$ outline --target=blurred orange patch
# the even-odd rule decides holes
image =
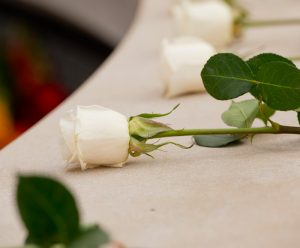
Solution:
[[[12,119],[10,115],[9,111],[6,104],[2,101],[0,99],[0,148],[4,146],[15,138],[14,129]]]

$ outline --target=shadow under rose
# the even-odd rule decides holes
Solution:
[[[87,174],[96,172],[101,171],[106,171],[104,172],[111,171],[122,170],[126,170],[134,168],[151,164],[152,164],[151,161],[155,162],[153,161],[155,160],[150,158],[149,161],[142,161],[139,159],[133,160],[135,159],[131,159],[122,167],[117,167],[101,166],[97,166],[93,168],[85,169],[87,170],[82,170],[79,165],[68,165],[65,170],[66,173],[70,173],[72,174],[79,173],[83,173]]]

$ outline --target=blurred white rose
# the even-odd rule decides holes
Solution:
[[[76,110],[69,111],[64,118],[60,119],[60,127],[64,142],[64,158],[70,163],[80,164],[82,170],[99,166],[122,167],[128,157],[128,153],[130,137],[128,127],[128,120],[124,115],[109,109],[99,106],[78,106]]]
[[[209,58],[217,53],[213,46],[202,40],[190,37],[181,37],[172,41],[164,40],[163,39],[161,51],[161,67],[163,79],[166,88],[165,93],[167,97],[172,97],[188,93],[200,92],[205,90],[200,74],[204,66]]]
[[[173,14],[178,31],[182,35],[189,35],[198,37],[203,39],[217,47],[221,48],[227,45],[232,41],[234,33],[234,14],[232,8],[228,5],[222,1],[183,1],[180,3],[176,4],[173,10]]]

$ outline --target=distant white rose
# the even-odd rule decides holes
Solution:
[[[201,71],[209,58],[217,53],[212,45],[200,39],[188,37],[182,37],[171,41],[165,40],[162,42],[161,57],[161,67],[163,79],[166,88],[165,93],[167,97],[172,97],[183,94],[204,91],[205,89],[200,75]]]
[[[173,10],[173,14],[178,31],[182,35],[189,35],[198,37],[203,39],[210,43],[219,48],[227,45],[232,41],[234,33],[234,14],[232,8],[228,5],[222,1],[183,1],[180,3],[176,4]]]
[[[60,120],[60,127],[64,142],[64,158],[70,163],[79,163],[82,170],[99,166],[122,167],[128,157],[129,143],[130,139],[127,119],[124,115],[109,109],[99,106],[78,106],[76,110],[69,111],[65,117]]]

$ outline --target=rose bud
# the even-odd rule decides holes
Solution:
[[[205,90],[200,74],[201,71],[208,59],[216,53],[216,51],[213,46],[206,42],[196,38],[185,37],[183,38],[178,38],[173,41],[164,40],[162,43],[161,56],[161,62],[163,81],[165,82],[166,88],[165,93],[167,97],[172,97],[188,93],[201,92]]]
[[[79,163],[82,170],[99,166],[122,167],[128,158],[128,154],[130,138],[127,118],[123,115],[112,110],[99,106],[78,106],[75,111],[70,111],[65,117],[60,120],[60,127],[64,142],[64,146],[65,150],[64,154],[66,159],[69,163]]]
[[[189,35],[198,37],[203,39],[210,43],[219,48],[228,45],[232,41],[234,33],[234,23],[235,21],[234,12],[230,6],[224,2],[220,1],[198,1],[200,2],[183,1],[183,2],[176,4],[173,10],[173,14],[178,31],[182,35]]]

